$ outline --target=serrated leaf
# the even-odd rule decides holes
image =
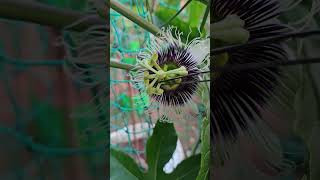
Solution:
[[[170,174],[168,179],[177,180],[193,180],[196,178],[200,168],[200,164],[201,156],[199,153],[199,155],[195,155],[188,158],[181,162],[171,174]],[[203,178],[202,180],[204,180]]]
[[[140,169],[133,159],[131,157],[124,153],[111,148],[111,156],[110,160],[111,172],[111,180],[113,179],[116,180],[120,179],[133,180],[143,179],[143,174],[140,170]]]
[[[175,131],[174,126],[172,123],[168,123],[160,121],[157,121],[152,136],[148,139],[146,147],[146,151],[148,167],[148,172],[146,175],[147,179],[151,180],[155,180],[160,179],[166,176],[166,175],[163,170],[163,169],[165,165],[170,159],[176,147],[177,139],[177,135]]]
[[[202,122],[201,142],[201,163],[199,173],[196,180],[204,180],[208,179],[209,175],[210,154],[210,124],[208,119],[206,118],[204,118]]]

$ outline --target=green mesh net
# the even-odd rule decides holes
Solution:
[[[111,138],[111,146],[113,146],[121,149],[128,153],[138,157],[144,153],[144,145],[147,137],[151,134],[152,124],[152,118],[150,114],[146,112],[146,108],[150,109],[150,100],[148,95],[144,93],[141,93],[131,86],[128,71],[112,69],[112,67],[110,72],[111,76],[110,95],[111,119],[110,124]],[[137,25],[111,9],[110,14],[110,24],[111,28],[110,43],[111,41],[110,48],[111,60],[123,63],[134,65],[136,62],[136,57],[143,47],[150,39],[150,34]],[[120,2],[123,3],[143,18],[148,19],[149,15],[145,6],[145,2],[140,0],[124,0]]]

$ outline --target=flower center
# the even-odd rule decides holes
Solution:
[[[158,58],[158,54],[153,54],[153,55],[150,60],[149,60],[145,62],[141,62],[140,65],[145,68],[146,68],[146,71],[144,71],[144,81],[146,88],[148,94],[151,95],[155,94],[156,95],[161,95],[165,90],[168,91],[177,89],[180,84],[182,80],[182,78],[178,78],[177,77],[182,77],[188,75],[188,72],[184,66],[182,66],[178,67],[177,65],[173,63],[169,63],[165,64],[160,67],[158,63],[157,62]],[[177,78],[178,79],[176,79],[170,81],[166,81],[173,78]]]

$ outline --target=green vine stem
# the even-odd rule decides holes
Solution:
[[[133,12],[128,8],[118,2],[114,0],[110,0],[110,7],[117,12],[126,17],[130,20],[132,21],[149,32],[155,35],[157,35],[161,30],[156,26],[150,23]]]
[[[71,10],[67,10],[54,7],[39,3],[26,1],[16,0],[0,0],[0,17],[15,20],[30,22],[42,25],[49,26],[56,28],[61,29],[81,19],[86,17],[87,15],[83,13]],[[69,29],[71,30],[80,31],[84,30],[93,25],[101,24],[102,25],[106,25],[106,21],[102,19],[98,16],[91,16],[87,19],[81,23]]]

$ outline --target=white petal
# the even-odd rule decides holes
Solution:
[[[210,39],[206,39],[206,40],[201,41],[192,47],[190,47],[190,51],[192,55],[193,55],[199,65],[209,54],[210,52]]]

